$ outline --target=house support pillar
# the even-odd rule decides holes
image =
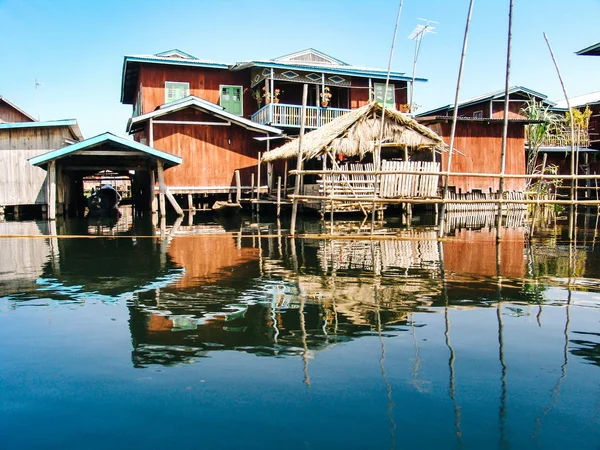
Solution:
[[[183,216],[183,211],[172,194],[169,190],[164,180],[164,170],[162,161],[157,160],[157,167],[159,186],[159,199],[160,211],[161,217],[166,217],[166,212],[165,197],[167,198],[178,215],[179,216]]]
[[[48,166],[47,177],[47,192],[48,214],[48,220],[56,220],[56,194],[57,196],[56,187],[56,165],[55,161],[51,161]]]

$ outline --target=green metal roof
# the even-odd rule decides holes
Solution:
[[[46,153],[29,159],[30,163],[35,166],[39,166],[44,165],[52,161],[60,159],[82,150],[87,150],[108,143],[134,151],[141,151],[156,159],[159,159],[173,165],[178,165],[182,163],[182,158],[153,148],[143,144],[117,136],[107,132],[102,134],[71,145],[55,150]]]

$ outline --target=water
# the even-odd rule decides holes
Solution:
[[[289,239],[277,235],[278,224],[257,224],[248,219],[220,224],[210,220],[179,224],[175,233],[146,238],[155,232],[151,222],[126,216],[115,226],[98,222],[0,223],[0,235],[62,235],[71,237],[0,237],[0,435],[3,449],[54,448],[102,449],[109,448],[363,448],[559,448],[600,449],[600,252],[593,229],[582,232],[573,246],[563,240],[563,229],[550,229],[529,244],[522,228],[505,229],[498,249],[493,230],[454,230],[446,242],[436,243],[434,229],[395,230],[404,240]],[[303,227],[315,231],[320,226],[309,222]]]

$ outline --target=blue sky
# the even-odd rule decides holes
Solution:
[[[123,56],[127,54],[152,54],[177,47],[200,58],[228,62],[252,59],[268,59],[311,47],[355,65],[386,68],[399,1],[375,0],[233,1],[173,0],[167,2],[128,0],[80,1],[0,0],[0,20],[4,38],[1,47],[0,94],[34,116],[38,114],[35,80],[41,81],[39,113],[42,120],[77,118],[85,138],[107,131],[123,135],[132,108],[119,102]],[[600,57],[579,57],[574,52],[600,41],[597,24],[600,13],[600,0],[515,0],[511,85],[522,85],[558,100],[563,95],[541,32],[547,33],[563,73],[569,95],[574,96],[600,90]],[[469,0],[405,0],[400,23],[392,69],[411,74],[414,42],[406,38],[421,18],[438,21],[436,33],[425,36],[416,74],[430,81],[416,85],[415,99],[422,111],[453,102],[467,9]],[[464,99],[503,88],[509,0],[475,0],[461,95]]]

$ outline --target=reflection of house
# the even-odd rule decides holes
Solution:
[[[64,120],[39,122],[4,99],[0,96],[0,209],[8,206],[16,213],[25,205],[37,205],[38,209],[47,205],[46,180],[46,173],[41,169],[30,165],[28,159],[65,146],[78,141],[83,138],[76,120]]]
[[[285,131],[296,133],[299,127],[303,83],[309,84],[308,115],[309,128],[316,128],[376,98],[396,108],[406,103],[406,88],[410,78],[399,72],[391,72],[391,85],[384,96],[386,70],[355,67],[313,49],[309,49],[271,60],[255,60],[230,64],[199,59],[177,49],[152,55],[124,56],[121,98],[122,103],[133,105],[133,113],[127,129],[136,140],[183,158],[184,163],[165,177],[172,192],[182,194],[212,194],[232,192],[235,188],[234,170],[240,170],[242,187],[250,187],[251,180],[250,173],[257,167],[258,153],[270,149],[270,139]],[[264,170],[256,184],[266,185],[266,174]],[[330,100],[326,108],[321,104],[324,99]]]

